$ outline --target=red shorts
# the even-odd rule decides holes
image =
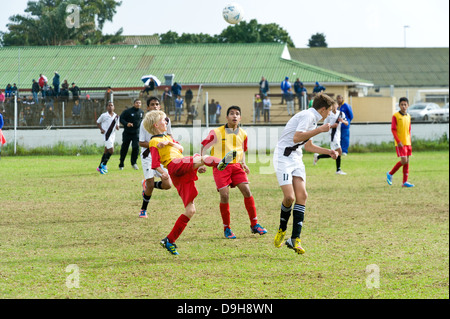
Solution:
[[[175,159],[168,164],[167,168],[173,184],[177,190],[179,195],[181,198],[185,207],[196,198],[198,194],[198,190],[196,189],[195,182],[198,178],[197,173],[197,169],[193,169],[193,157],[186,157],[182,158]]]
[[[411,156],[412,154],[412,146],[410,145],[406,145],[402,147],[400,147],[396,146],[396,152],[398,157],[404,157]]]
[[[213,168],[213,174],[217,189],[220,189],[228,186],[235,187],[239,184],[244,183],[248,183],[247,175],[238,162],[234,164],[230,164],[222,171],[217,170],[217,168]]]

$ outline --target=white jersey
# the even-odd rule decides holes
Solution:
[[[306,141],[299,143],[294,143],[293,139],[296,132],[305,132],[313,130],[317,127],[318,122],[323,118],[313,107],[308,109],[300,112],[295,115],[290,119],[286,125],[280,138],[277,144],[276,151],[282,156],[287,148],[294,148],[291,153],[295,155],[302,156],[301,146],[306,143]]]
[[[107,112],[105,112],[100,115],[97,121],[97,123],[101,125],[101,128],[105,131],[104,138],[106,142],[106,133],[110,127],[114,120],[117,126],[119,122],[119,117],[116,118],[117,114],[113,112],[112,116]],[[115,135],[116,127],[114,127],[109,137],[110,141],[115,139]]]
[[[338,125],[336,129],[330,129],[329,133],[330,135],[330,141],[333,142],[340,142],[341,131],[341,127],[342,123],[341,122],[337,122],[338,118],[340,118],[346,121],[346,117],[344,113],[337,110],[337,112],[336,113],[330,112],[330,115],[324,120],[324,124],[328,123],[331,125],[335,125],[333,124],[338,123]]]

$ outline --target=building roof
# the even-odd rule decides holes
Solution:
[[[18,47],[4,47],[0,49],[0,87],[4,87],[9,83],[15,82],[23,88],[31,87],[32,80],[37,79],[41,73],[47,76],[50,85],[55,71],[59,72],[62,81],[67,78],[69,84],[74,82],[80,87],[139,87],[144,86],[140,79],[144,75],[153,74],[164,83],[164,74],[174,74],[174,81],[183,84],[197,84],[221,86],[232,85],[257,84],[264,75],[269,82],[280,83],[287,76],[294,80],[298,77],[306,84],[318,81],[325,84],[371,85],[371,82],[358,77],[344,74],[290,59],[289,52],[285,44],[194,44],[148,45],[66,46]]]
[[[449,48],[309,48],[303,49],[291,48],[289,49],[292,59],[357,77],[361,77],[373,82],[375,86],[391,86],[410,87],[449,86]]]

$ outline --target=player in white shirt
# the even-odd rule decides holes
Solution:
[[[102,174],[106,174],[108,172],[107,167],[107,163],[114,151],[115,133],[116,130],[119,130],[119,116],[114,112],[115,108],[112,101],[108,101],[107,108],[107,112],[101,114],[97,121],[97,126],[104,137],[105,148],[102,157],[101,161],[96,170]]]
[[[170,177],[166,179],[162,178],[160,173],[152,169],[152,161],[151,154],[149,151],[149,142],[153,135],[149,133],[142,124],[140,127],[139,140],[139,144],[141,147],[141,161],[144,174],[144,180],[142,181],[143,191],[142,193],[143,201],[139,215],[142,218],[147,218],[147,208],[154,188],[162,189],[166,190],[171,188],[171,182]],[[147,101],[147,112],[161,109],[160,101],[157,97],[151,96]],[[165,119],[168,121],[166,134],[172,135],[171,122],[169,118]],[[154,177],[161,178],[161,181],[155,182]],[[167,172],[167,170],[161,165],[162,169]]]
[[[333,150],[323,148],[313,144],[312,137],[330,130],[330,124],[324,124],[321,126],[317,127],[318,122],[327,117],[334,102],[328,95],[322,93],[315,96],[312,108],[300,112],[293,116],[288,122],[277,144],[274,154],[274,167],[278,181],[284,196],[281,207],[280,220],[280,226],[277,235],[275,236],[274,243],[277,248],[281,247],[285,239],[287,224],[291,215],[292,205],[295,202],[293,210],[293,225],[291,238],[286,240],[286,246],[299,254],[303,254],[305,251],[301,246],[300,235],[304,219],[305,207],[307,199],[305,166],[302,160],[302,147],[309,152],[315,153],[328,154],[336,160],[338,154]]]
[[[333,105],[329,116],[324,120],[324,124],[329,122],[331,130],[329,131],[330,137],[330,149],[337,151],[339,155],[336,160],[336,174],[341,175],[346,175],[346,173],[341,170],[341,161],[342,149],[340,144],[341,136],[341,124],[348,126],[348,122],[346,119],[345,113],[342,112],[337,109],[338,105],[337,102]],[[324,158],[330,158],[329,154],[322,154],[314,153],[314,160],[313,164],[317,165],[318,160]]]

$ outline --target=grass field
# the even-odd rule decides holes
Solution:
[[[66,156],[2,157],[0,164],[0,298],[199,298],[294,299],[325,298],[330,299],[353,298],[403,299],[420,298],[449,298],[449,152],[415,152],[411,159],[410,180],[416,187],[409,189],[400,188],[401,171],[394,176],[394,186],[387,186],[384,174],[396,163],[395,153],[351,154],[343,159],[342,164],[347,176],[334,175],[334,160],[321,160],[317,166],[312,166],[312,154],[304,154],[307,173],[307,187],[309,195],[302,240],[306,255],[299,255],[284,247],[278,249],[273,246],[273,239],[278,226],[281,193],[274,174],[259,174],[261,165],[251,164],[250,183],[257,205],[260,223],[269,230],[265,236],[251,234],[242,196],[237,189],[231,191],[232,228],[238,239],[230,240],[224,239],[218,207],[219,197],[215,189],[211,171],[199,176],[197,184],[200,193],[196,200],[197,212],[177,242],[180,256],[173,257],[158,244],[166,236],[183,210],[183,205],[174,188],[168,191],[155,190],[149,208],[149,219],[137,218],[140,207],[142,171],[134,171],[128,165],[124,171],[117,170],[118,154],[112,157],[107,175],[99,175],[95,170],[101,156]],[[376,268],[379,272],[366,272]]]

